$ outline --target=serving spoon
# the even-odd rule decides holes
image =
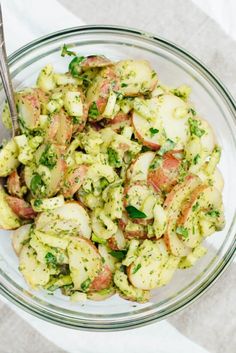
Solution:
[[[9,107],[11,120],[12,122],[12,137],[16,136],[19,132],[19,127],[17,113],[16,105],[15,104],[13,88],[12,82],[10,76],[9,69],[7,61],[6,49],[5,45],[4,34],[1,4],[0,5],[0,74],[2,81],[3,87],[5,92]]]

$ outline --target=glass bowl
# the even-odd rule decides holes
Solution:
[[[63,30],[46,36],[28,44],[10,56],[9,62],[15,90],[33,85],[41,68],[48,63],[52,63],[57,71],[65,71],[71,58],[61,58],[60,53],[61,47],[64,43],[69,44],[81,55],[104,54],[112,59],[117,60],[129,57],[149,60],[158,73],[160,80],[164,83],[171,86],[177,86],[184,83],[192,87],[192,93],[191,98],[201,116],[207,119],[214,128],[219,144],[223,147],[222,158],[219,167],[224,176],[225,184],[223,196],[226,214],[226,226],[224,230],[213,235],[204,242],[209,251],[206,256],[199,260],[193,268],[185,270],[178,270],[173,279],[167,286],[153,291],[151,301],[144,304],[139,304],[122,299],[116,295],[103,302],[95,302],[89,301],[82,303],[72,304],[69,299],[56,292],[53,296],[41,291],[34,291],[28,288],[18,270],[18,260],[12,249],[9,231],[0,231],[0,293],[14,303],[32,314],[56,324],[78,329],[95,330],[118,330],[141,326],[167,317],[188,305],[206,291],[216,279],[220,276],[231,260],[235,251],[236,240],[235,235],[236,225],[235,221],[236,193],[235,183],[236,167],[235,159],[236,153],[236,127],[235,122],[236,108],[232,98],[220,81],[196,59],[174,44],[150,34],[131,29],[105,26],[87,26]],[[7,132],[0,125],[1,140],[7,137]],[[5,100],[4,93],[0,90],[0,105]]]

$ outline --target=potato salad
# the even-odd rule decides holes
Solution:
[[[12,245],[19,259],[19,269],[29,287],[46,291],[50,293],[59,290],[72,301],[93,300],[104,300],[117,293],[124,299],[142,303],[151,300],[151,291],[169,283],[177,270],[197,266],[197,260],[207,252],[202,244],[204,239],[224,227],[224,213],[222,200],[223,178],[218,168],[221,152],[212,128],[198,113],[190,99],[191,88],[185,85],[177,87],[168,87],[159,81],[157,74],[148,61],[141,59],[127,59],[115,62],[101,55],[81,56],[64,45],[60,56],[71,56],[68,71],[64,73],[56,72],[51,64],[46,65],[39,74],[35,86],[14,93],[21,134],[7,141],[3,141],[0,150],[0,174],[2,181],[0,188],[0,228],[12,231]],[[2,120],[7,129],[12,129],[8,104],[4,105]]]

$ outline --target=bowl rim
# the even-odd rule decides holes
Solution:
[[[0,294],[25,311],[49,322],[62,326],[81,330],[98,331],[112,331],[135,328],[161,320],[169,316],[182,310],[201,297],[215,282],[220,277],[230,264],[236,252],[236,237],[234,237],[234,241],[230,250],[217,268],[204,282],[201,287],[189,295],[183,297],[166,311],[157,315],[155,312],[139,318],[114,322],[109,321],[97,323],[93,321],[89,322],[83,319],[62,317],[61,313],[57,313],[45,310],[30,303],[12,293],[2,281],[0,284]],[[181,47],[168,40],[150,33],[136,29],[127,27],[108,25],[86,25],[73,27],[50,33],[28,43],[12,53],[8,59],[10,67],[18,60],[32,50],[46,43],[63,36],[89,32],[95,32],[104,31],[107,33],[113,33],[126,35],[130,35],[136,38],[145,39],[153,44],[161,44],[177,53],[189,63],[193,63],[195,68],[199,68],[201,75],[203,72],[218,91],[222,94],[227,103],[228,108],[232,111],[235,123],[236,121],[236,102],[228,90],[218,77],[204,64],[193,55]],[[53,313],[52,317],[48,314]]]

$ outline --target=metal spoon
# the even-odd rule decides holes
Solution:
[[[5,45],[4,34],[3,25],[2,14],[1,3],[0,5],[0,74],[2,81],[3,86],[9,106],[11,121],[12,119],[12,137],[16,136],[19,132],[19,126],[17,116],[17,111],[14,98],[13,88],[11,80],[8,66],[7,61],[6,49]]]

